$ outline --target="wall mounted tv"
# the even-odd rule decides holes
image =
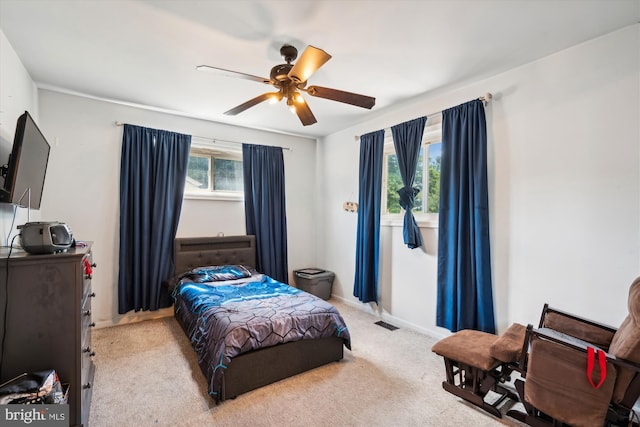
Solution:
[[[17,120],[16,130],[13,145],[8,164],[0,168],[0,173],[5,177],[4,188],[0,190],[0,202],[12,203],[24,207],[35,209],[39,209],[41,201],[50,149],[49,144],[29,113],[25,111]]]

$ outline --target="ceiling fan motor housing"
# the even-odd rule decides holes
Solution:
[[[271,69],[270,76],[271,81],[276,82],[283,82],[288,81],[291,79],[287,76],[293,65],[289,63],[287,64],[280,64],[275,66]]]
[[[283,57],[287,63],[291,63],[293,61],[297,58],[298,52],[297,48],[291,45],[286,44],[281,47],[280,52],[281,56],[283,56]]]

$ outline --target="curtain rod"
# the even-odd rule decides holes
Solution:
[[[492,93],[487,92],[484,96],[481,96],[477,98],[478,100],[482,101],[486,104],[485,105],[491,101],[493,97]],[[434,116],[438,115],[442,113],[442,111],[439,111],[434,113],[427,115],[427,119]],[[391,129],[392,128],[388,127],[383,129],[386,133],[391,132]],[[359,141],[360,136],[359,135],[355,135],[354,137],[355,141]]]
[[[200,139],[209,140],[213,142],[213,143],[218,142],[236,144],[245,144],[242,142],[234,141],[208,137],[199,136],[195,135],[190,135],[193,137]],[[119,127],[124,125],[124,123],[117,121],[115,121],[114,125]],[[284,150],[293,151],[293,149],[289,147],[278,147],[283,149]]]

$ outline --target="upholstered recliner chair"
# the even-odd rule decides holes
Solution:
[[[628,302],[629,313],[618,330],[544,305],[538,329],[515,324],[500,336],[472,330],[463,330],[437,342],[431,349],[445,359],[446,380],[442,384],[444,389],[498,417],[502,416],[499,406],[506,398],[521,403],[526,411],[510,410],[506,414],[533,426],[597,426],[638,425],[639,420],[632,409],[640,394],[640,276],[631,284]],[[514,383],[517,395],[509,384],[512,374],[521,376]],[[499,394],[499,398],[488,399],[490,391]]]
[[[532,425],[559,425],[584,426],[625,425],[640,421],[632,409],[640,394],[640,276],[632,284],[629,292],[628,307],[629,313],[617,330],[613,328],[556,310],[545,306],[538,329],[528,326],[521,357],[518,364],[523,378],[516,381],[516,388],[527,413],[511,410],[508,415]]]

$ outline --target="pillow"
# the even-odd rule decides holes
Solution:
[[[227,286],[246,285],[250,283],[257,282],[262,282],[264,278],[264,274],[256,273],[250,277],[246,277],[238,279],[225,280],[197,283],[214,288],[218,287]],[[186,280],[184,283],[193,283]]]
[[[253,273],[258,273],[255,269],[247,267],[243,265],[224,265],[220,266],[214,266],[198,267],[177,277],[180,279],[186,279],[196,283],[213,282],[239,279],[251,277]]]

